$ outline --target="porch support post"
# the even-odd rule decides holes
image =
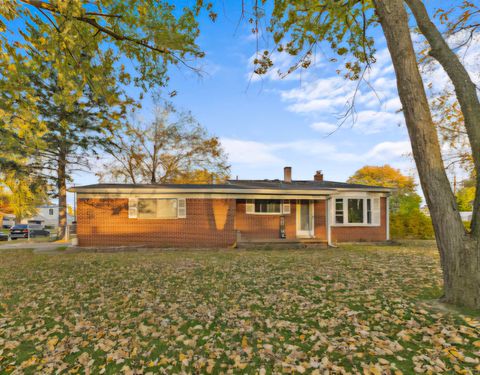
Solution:
[[[326,217],[327,237],[327,242],[328,246],[333,246],[333,244],[331,242],[331,204],[332,198],[330,195],[327,199],[326,210]]]
[[[390,196],[387,196],[386,199],[386,240],[389,241],[390,239],[390,219],[389,221],[390,215],[389,207],[390,205]]]

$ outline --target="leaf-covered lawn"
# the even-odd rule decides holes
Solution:
[[[303,373],[332,374],[355,373],[367,374],[458,373],[480,373],[480,323],[477,319],[421,302],[439,297],[441,282],[438,257],[434,248],[427,246],[409,246],[387,247],[357,246],[325,250],[233,251],[174,251],[102,254],[35,255],[27,251],[0,252],[0,373],[169,373]]]

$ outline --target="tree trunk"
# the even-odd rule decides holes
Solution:
[[[480,260],[478,256],[478,245],[467,236],[457,208],[456,201],[444,168],[438,137],[431,115],[428,102],[416,59],[408,23],[408,16],[402,0],[374,0],[375,8],[385,35],[395,71],[399,96],[402,103],[403,111],[421,184],[431,215],[443,270],[444,288],[444,301],[451,303],[480,309]]]
[[[64,239],[66,234],[67,218],[67,199],[66,176],[66,163],[67,165],[66,157],[66,153],[60,151],[59,155],[57,169],[57,185],[58,195],[59,215],[58,219],[59,235],[59,239]]]
[[[474,237],[480,238],[480,122],[480,104],[476,86],[458,57],[452,50],[446,42],[442,35],[430,18],[426,9],[422,1],[418,0],[405,0],[413,14],[420,30],[430,44],[431,49],[429,55],[436,59],[444,69],[454,85],[456,96],[461,107],[467,133],[471,145],[476,174],[476,195],[473,210],[471,230]]]

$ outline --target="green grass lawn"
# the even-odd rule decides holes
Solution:
[[[171,251],[134,253],[35,255],[27,251],[0,251],[0,373],[152,373],[245,373],[249,374],[290,373],[345,374],[480,373],[480,321],[473,316],[452,311],[430,302],[441,294],[441,278],[438,256],[433,246],[419,243],[401,246],[354,246],[325,250],[233,251]]]

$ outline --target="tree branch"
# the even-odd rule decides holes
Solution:
[[[176,60],[183,61],[176,56],[173,52],[166,48],[155,46],[153,46],[146,42],[142,40],[118,33],[108,28],[101,25],[93,18],[85,16],[73,16],[73,18],[79,21],[86,23],[90,25],[99,31],[110,36],[116,40],[123,41],[128,41],[159,53],[172,55]],[[63,15],[56,6],[53,5],[40,0],[19,0],[28,5],[30,5],[40,10],[44,10],[63,16]],[[100,13],[95,13],[97,14],[90,13],[90,15],[109,17],[121,17],[114,15],[104,15]],[[86,15],[89,15],[87,12]]]

